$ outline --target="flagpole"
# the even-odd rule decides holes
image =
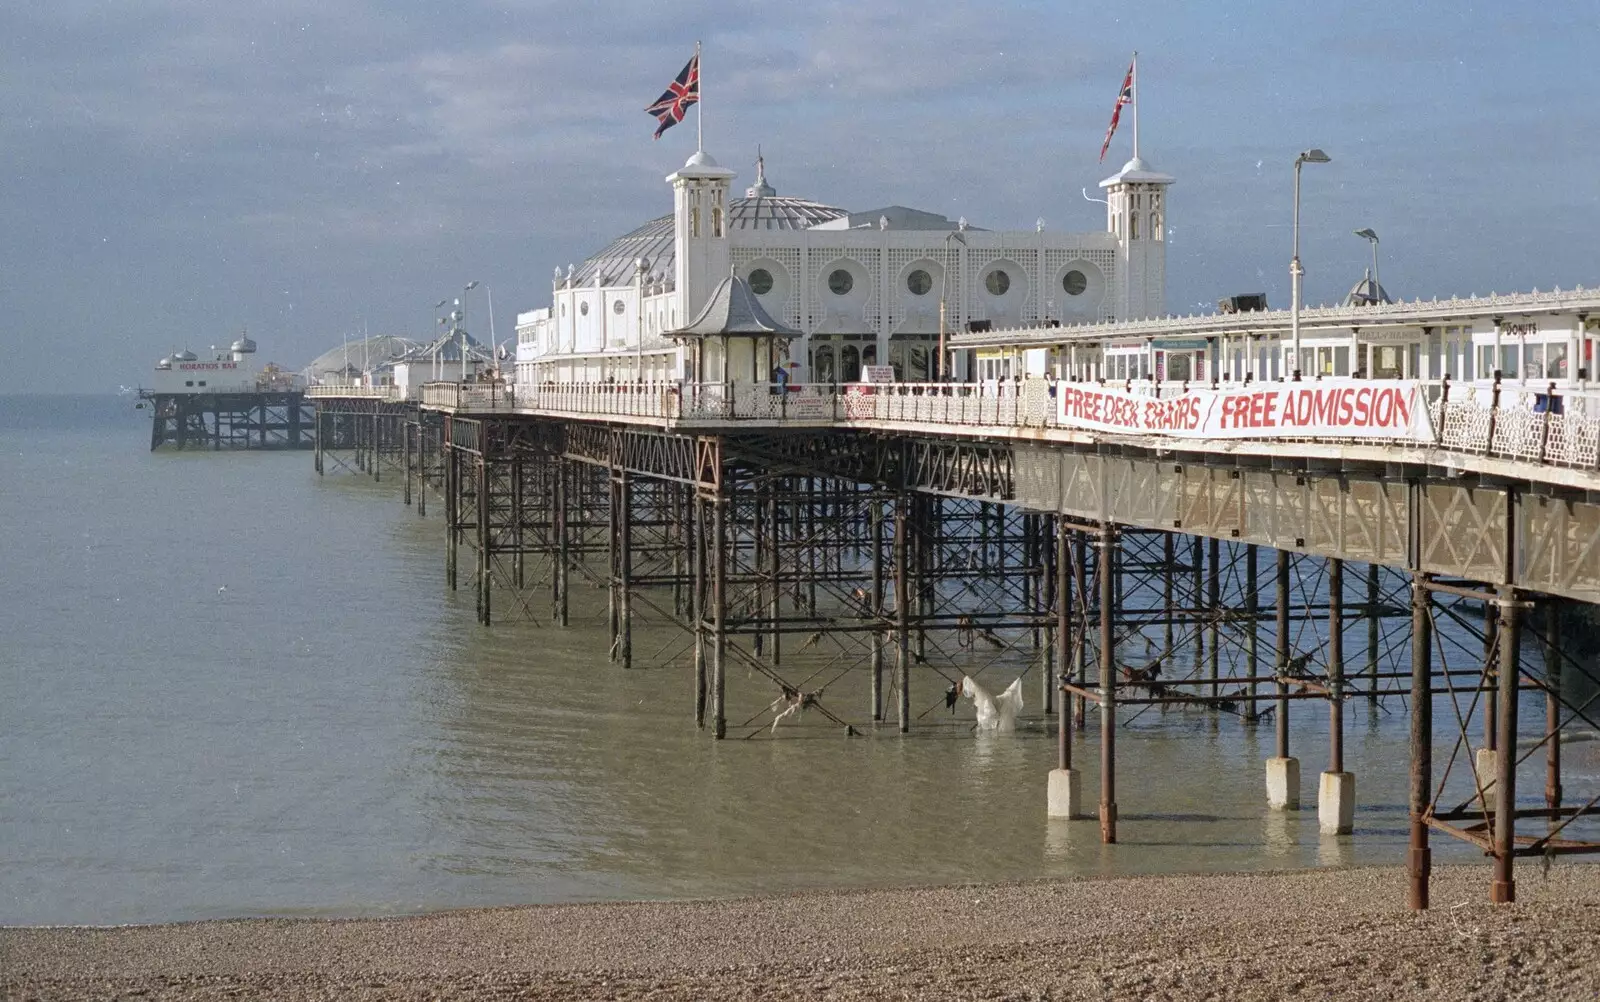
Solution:
[[[1133,116],[1133,159],[1137,160],[1139,156],[1139,146],[1138,91],[1139,84],[1137,70],[1137,51],[1134,51],[1132,59],[1132,76],[1131,101]]]
[[[696,46],[697,90],[697,98],[695,103],[697,122],[697,152],[703,152],[703,95],[704,91],[703,76],[703,64],[701,60],[701,43],[697,39]]]

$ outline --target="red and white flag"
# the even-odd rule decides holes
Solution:
[[[1118,125],[1122,107],[1133,103],[1134,97],[1133,92],[1135,73],[1136,59],[1130,65],[1119,93],[1103,144],[1100,153],[1100,161],[1103,162],[1110,143]]]

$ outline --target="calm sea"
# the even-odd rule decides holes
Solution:
[[[774,694],[763,678],[735,669],[728,685],[732,719],[759,718],[719,745],[695,730],[682,634],[659,623],[635,632],[642,667],[627,672],[605,661],[604,592],[580,591],[572,627],[475,623],[470,592],[445,590],[441,520],[402,506],[398,484],[347,475],[316,478],[309,453],[148,453],[149,418],[127,398],[0,397],[0,924],[133,923],[249,915],[372,915],[480,905],[628,898],[698,897],[802,889],[1117,873],[1401,862],[1404,842],[1405,715],[1399,700],[1375,711],[1352,705],[1347,766],[1358,774],[1358,831],[1353,838],[1319,838],[1314,809],[1316,775],[1326,761],[1326,711],[1320,703],[1297,706],[1293,720],[1308,810],[1282,815],[1265,809],[1261,764],[1273,733],[1199,713],[1140,713],[1118,737],[1122,845],[1101,847],[1095,822],[1046,822],[1043,789],[1055,739],[1036,723],[1011,736],[979,740],[969,731],[970,705],[951,718],[931,679],[912,701],[926,715],[909,738],[886,731],[852,740],[814,714],[768,740],[758,715]],[[830,697],[859,721],[860,679],[852,675]],[[1596,762],[1574,753],[1572,786],[1596,775]],[[1078,744],[1092,800],[1095,744]],[[1437,838],[1441,857],[1470,855]]]

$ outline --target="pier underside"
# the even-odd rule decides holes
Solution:
[[[871,734],[947,726],[956,701],[1020,678],[1030,725],[1055,731],[1063,816],[1097,816],[1103,841],[1118,839],[1116,731],[1144,714],[1200,715],[1214,726],[1273,728],[1267,787],[1274,807],[1297,808],[1300,784],[1289,706],[1312,699],[1328,712],[1318,816],[1326,833],[1348,834],[1356,780],[1344,767],[1347,713],[1407,712],[1411,723],[1409,806],[1411,903],[1426,908],[1432,831],[1473,844],[1496,861],[1492,897],[1514,899],[1513,858],[1596,851],[1598,789],[1564,786],[1561,738],[1600,731],[1594,659],[1565,640],[1600,600],[1600,507],[1581,493],[1412,465],[1276,461],[840,429],[691,434],[509,414],[468,416],[398,404],[323,401],[316,423],[318,472],[330,461],[371,475],[400,474],[407,503],[443,505],[446,585],[473,589],[480,623],[512,618],[561,627],[574,615],[577,589],[604,590],[610,660],[624,667],[683,666],[686,717],[716,738]],[[1097,804],[1078,804],[1073,731],[1098,731]]]
[[[211,393],[159,393],[141,390],[141,398],[150,402],[153,411],[151,451],[167,447],[182,450],[207,449],[312,449],[312,433],[316,406],[299,392]]]

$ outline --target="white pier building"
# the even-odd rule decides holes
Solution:
[[[803,334],[787,347],[790,383],[846,384],[860,379],[865,366],[892,366],[898,381],[935,379],[940,332],[1081,324],[1159,316],[1164,312],[1166,193],[1174,178],[1151,170],[1137,157],[1101,183],[1108,201],[1104,232],[1061,233],[1040,223],[1028,231],[985,230],[933,213],[896,205],[859,212],[776,192],[758,156],[755,179],[742,198],[731,197],[735,173],[700,151],[666,179],[673,195],[673,211],[622,235],[578,265],[556,270],[550,305],[519,314],[516,382],[523,386],[609,381],[659,383],[689,378],[689,350],[663,335],[693,319],[730,271],[745,280],[771,318]]]

